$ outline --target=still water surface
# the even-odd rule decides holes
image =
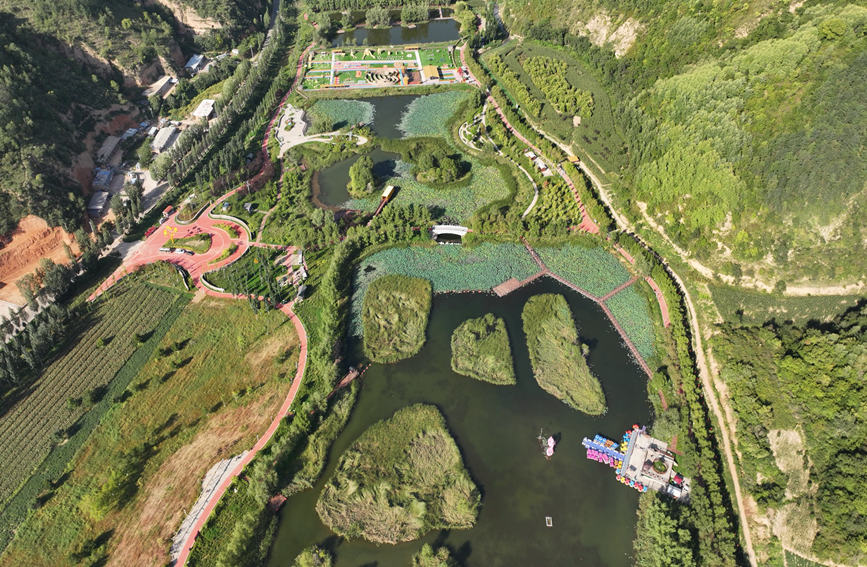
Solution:
[[[290,498],[283,507],[276,541],[271,551],[269,567],[286,567],[302,549],[315,543],[333,549],[338,567],[406,567],[424,542],[450,545],[465,567],[522,566],[558,566],[629,567],[638,493],[616,482],[612,469],[585,459],[581,438],[599,433],[615,438],[634,423],[646,423],[650,414],[644,377],[604,314],[594,304],[553,280],[545,278],[502,299],[489,294],[438,295],[434,297],[426,344],[418,355],[393,365],[372,365],[364,375],[358,402],[347,426],[330,450],[327,470],[313,489]],[[421,540],[393,546],[339,540],[322,524],[313,508],[326,479],[330,478],[340,454],[370,425],[393,414],[396,410],[416,402],[434,403],[443,413],[472,476],[482,492],[482,504],[477,524],[473,529],[430,533]],[[520,318],[524,303],[534,293],[561,292],[569,302],[582,340],[590,345],[589,364],[602,383],[608,402],[608,414],[596,418],[575,412],[539,388],[532,376]],[[492,312],[505,319],[510,337],[518,382],[516,386],[495,386],[453,373],[450,368],[450,335],[463,320]],[[541,428],[561,439],[551,462],[544,460],[536,440]],[[545,516],[553,517],[553,528],[545,527]]]
[[[358,28],[348,32],[338,33],[332,42],[332,46],[355,45],[368,45],[372,46],[385,45],[397,45],[456,41],[460,38],[459,25],[454,19],[442,19],[419,24],[412,28],[397,25],[386,28],[378,29]]]
[[[347,185],[349,181],[349,169],[361,156],[355,155],[314,173],[313,180],[313,198],[316,205],[325,208],[335,209],[352,198],[347,191]],[[381,180],[394,176],[397,162],[400,158],[400,154],[387,152],[377,148],[368,153],[374,164],[373,173],[377,183]]]

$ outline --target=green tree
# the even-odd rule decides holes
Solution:
[[[373,162],[370,156],[364,155],[359,158],[350,168],[349,172],[350,180],[347,189],[351,196],[358,197],[362,197],[368,195],[374,190],[375,180],[373,173]]]

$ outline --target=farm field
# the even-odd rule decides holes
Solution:
[[[654,346],[655,338],[653,324],[647,299],[635,287],[643,284],[639,281],[618,293],[606,301],[607,306],[646,362],[654,356]]]
[[[188,304],[122,396],[123,401],[114,404],[71,463],[69,476],[59,482],[43,504],[17,531],[17,536],[0,558],[0,566],[98,564],[107,551],[115,564],[161,566],[168,563],[168,541],[179,525],[184,512],[197,498],[204,473],[219,460],[247,450],[270,421],[286,395],[298,358],[298,342],[293,326],[281,312],[254,313],[245,302],[207,298],[201,302]],[[125,462],[135,463],[136,471],[130,492],[124,492],[124,505],[98,508],[84,506]],[[150,449],[142,454],[143,443]]]
[[[0,462],[4,463],[0,483],[0,499],[5,503],[49,453],[53,446],[76,433],[76,425],[92,406],[104,397],[109,384],[126,361],[148,338],[160,321],[182,296],[178,293],[148,284],[134,276],[117,284],[82,322],[77,340],[50,365],[36,382],[31,393],[0,417]]]
[[[605,170],[616,171],[626,164],[626,156],[623,150],[624,142],[619,136],[612,113],[611,102],[605,89],[581,63],[563,51],[542,45],[532,40],[525,40],[520,43],[510,42],[488,52],[481,58],[492,72],[489,62],[491,56],[498,55],[504,63],[528,89],[532,98],[543,102],[539,118],[535,119],[541,128],[568,143],[577,144],[586,149]],[[527,61],[534,57],[544,57],[564,62],[567,67],[565,79],[573,87],[591,93],[593,102],[592,112],[589,116],[582,115],[580,126],[573,125],[572,116],[558,113],[542,91],[534,83],[524,67]]]

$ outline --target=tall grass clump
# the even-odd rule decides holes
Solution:
[[[323,522],[338,535],[352,539],[362,538],[370,542],[394,544],[416,539],[432,529],[464,529],[472,527],[477,519],[480,495],[463,464],[459,449],[449,433],[443,416],[433,405],[418,404],[398,410],[392,417],[374,424],[355,441],[341,457],[335,472],[324,488],[316,505],[316,511]]]
[[[558,294],[542,294],[531,297],[524,306],[522,320],[534,376],[540,387],[569,406],[589,415],[600,415],[606,411],[606,400],[599,381],[591,372],[584,357],[570,309],[564,297]]]
[[[494,384],[505,385],[515,384],[516,380],[507,330],[503,319],[488,313],[481,317],[469,319],[456,328],[451,339],[451,367],[457,373]]]
[[[428,317],[431,303],[431,285],[428,280],[398,275],[388,275],[373,281],[370,285],[364,300],[362,316],[364,350],[367,357],[374,362],[389,363],[413,356],[419,351],[424,344]]]

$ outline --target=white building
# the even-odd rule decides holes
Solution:
[[[178,129],[174,126],[168,126],[160,129],[157,133],[151,145],[153,150],[159,153],[164,151],[169,148],[173,144],[177,137]]]
[[[211,99],[205,99],[201,101],[201,102],[193,112],[191,116],[198,118],[203,118],[208,119],[212,118],[214,114],[214,110],[215,100]]]

